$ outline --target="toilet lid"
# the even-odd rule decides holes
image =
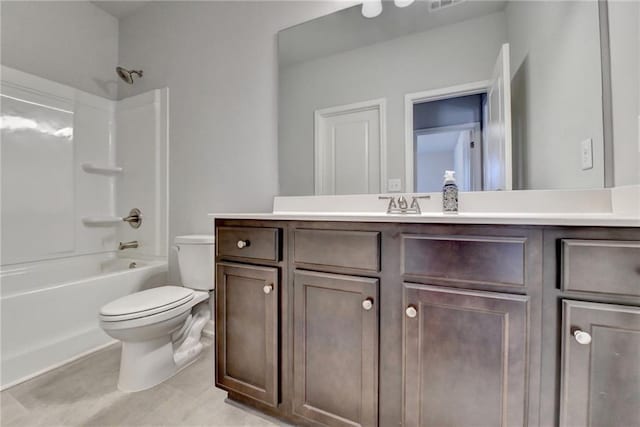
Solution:
[[[109,321],[113,321],[128,320],[166,311],[188,302],[194,298],[194,291],[190,289],[178,286],[161,286],[131,294],[112,301],[101,308],[100,313],[102,320]]]

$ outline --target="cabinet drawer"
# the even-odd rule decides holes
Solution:
[[[562,290],[569,291],[604,293],[640,297],[640,241],[587,240],[569,239],[562,239]]]
[[[493,285],[525,286],[525,237],[460,236],[412,235],[403,235],[401,260],[403,275],[450,281],[495,284]]]
[[[356,269],[374,272],[380,271],[380,233],[367,231],[323,230],[297,229],[294,235],[294,261],[298,263]]]
[[[279,230],[275,228],[241,227],[218,227],[217,231],[216,244],[217,254],[223,256],[227,256],[274,261],[279,261]]]

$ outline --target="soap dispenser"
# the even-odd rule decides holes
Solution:
[[[454,214],[458,213],[458,189],[455,178],[455,171],[446,170],[444,175],[443,196],[443,213],[448,214]]]

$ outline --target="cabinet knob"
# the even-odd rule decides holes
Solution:
[[[368,311],[372,309],[373,305],[373,299],[371,298],[366,298],[366,299],[362,301],[362,305],[363,309]]]
[[[573,332],[573,334],[577,342],[582,345],[587,345],[591,343],[592,339],[591,335],[587,332],[578,329]]]
[[[238,248],[241,249],[242,249],[248,246],[249,245],[249,241],[247,240],[238,240],[237,245]]]
[[[273,285],[269,284],[270,285],[265,285],[263,288],[263,292],[268,295],[269,294],[273,291]]]
[[[405,311],[408,318],[415,318],[417,315],[417,310],[415,306],[411,305],[407,307]]]

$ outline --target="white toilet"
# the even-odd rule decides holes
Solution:
[[[118,387],[121,391],[132,392],[148,389],[164,381],[195,360],[203,349],[200,341],[202,330],[210,318],[210,312],[208,304],[209,294],[214,288],[213,268],[214,244],[213,235],[190,235],[176,237],[175,241],[178,252],[178,260],[183,286],[162,286],[138,292],[118,299],[107,304],[101,308],[99,315],[101,327],[109,336],[122,341],[122,349]]]

